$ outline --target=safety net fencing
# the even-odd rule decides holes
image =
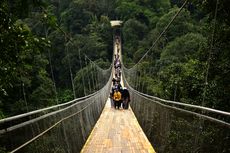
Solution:
[[[93,93],[99,90],[104,87],[107,81],[111,74],[112,68],[112,64],[110,64],[110,67],[106,69],[102,69],[98,64],[93,61],[86,55],[85,54],[85,59],[84,66],[77,74],[73,82],[75,82],[74,90],[78,98],[80,94],[80,96],[85,96]],[[107,67],[109,65],[102,65],[103,67]]]
[[[178,102],[161,99],[157,97],[152,96],[142,93],[138,91],[133,88],[134,87],[140,86],[141,83],[135,78],[137,72],[133,69],[129,70],[123,67],[123,75],[125,86],[129,89],[131,96],[131,107],[137,117],[138,121],[152,145],[158,153],[163,153],[167,152],[174,153],[184,153],[213,152],[230,152],[230,125],[229,121],[230,117],[230,113],[209,108],[200,106],[187,104]]]
[[[103,73],[97,74],[95,82],[101,87],[104,83],[104,87],[90,95],[80,98],[78,98],[72,101],[47,108],[42,109],[12,117],[0,120],[0,152],[4,152],[41,153],[67,153],[65,152],[72,153],[80,152],[91,131],[99,117],[101,113],[109,94],[111,83],[112,78],[111,71],[103,71]],[[109,72],[110,76],[106,78],[109,74],[106,72]]]

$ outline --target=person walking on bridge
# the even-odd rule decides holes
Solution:
[[[123,101],[122,105],[123,109],[128,109],[129,107],[130,99],[130,95],[128,89],[125,87],[124,86],[122,93],[122,99]]]
[[[114,93],[113,96],[114,103],[115,107],[115,109],[118,108],[119,109],[121,105],[121,94],[119,90],[117,89],[119,88],[116,88]]]

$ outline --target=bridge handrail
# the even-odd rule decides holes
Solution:
[[[92,94],[91,95],[93,96],[85,96],[86,98],[81,101],[78,103],[72,104],[72,105],[62,109],[52,112],[49,113],[34,119],[19,124],[9,128],[8,131],[10,130],[14,130],[21,127],[26,125],[37,121],[47,117],[58,113],[66,110],[74,106],[82,103],[86,101],[87,99],[88,98],[92,98],[98,94],[103,91],[106,87],[111,86],[112,74],[112,72],[108,81],[104,87]],[[24,143],[18,147],[14,149],[14,150],[10,152],[13,153],[17,151],[34,141],[49,131],[62,122],[67,119],[78,114],[84,110],[92,104],[96,102],[94,101],[88,104],[80,110],[74,113],[62,118],[54,123],[54,124],[45,130],[28,141]],[[0,132],[1,134],[1,129]]]
[[[71,104],[75,102],[77,102],[90,97],[94,95],[98,92],[100,91],[98,91],[96,92],[91,94],[83,97],[77,98],[71,101],[64,103],[56,105],[49,107],[41,109],[40,109],[26,113],[10,117],[6,118],[0,120],[0,124],[3,123],[18,119],[31,115],[32,115],[45,111],[52,109],[53,109],[64,106]]]
[[[28,123],[32,123],[31,122],[39,120],[46,117],[57,113],[63,111],[76,105],[79,104],[83,103],[85,100],[94,96],[101,92],[108,84],[110,81],[111,83],[112,77],[112,72],[108,81],[104,87],[103,87],[97,91],[89,95],[72,100],[72,101],[57,105],[52,106],[47,108],[41,109],[34,111],[23,114],[22,114],[8,118],[0,120],[0,124],[3,123],[5,123],[7,121],[11,121],[15,119],[17,119],[31,115],[47,110],[53,109],[58,107],[63,106],[70,104],[73,104],[69,106],[58,110],[53,112],[48,113],[39,117],[26,121],[13,126],[11,127],[16,127],[16,128],[22,125],[24,125]],[[74,103],[74,102],[78,102],[79,103]],[[9,129],[8,127],[7,129]]]
[[[195,115],[201,117],[211,120],[215,122],[217,122],[225,125],[229,127],[230,127],[230,123],[227,122],[222,120],[218,119],[205,115],[195,112],[180,108],[171,106],[166,104],[164,104],[158,101],[153,101],[156,103],[164,107],[165,107],[179,111]],[[139,95],[147,99],[152,100],[154,100],[149,97],[145,96],[138,91],[134,89],[133,90],[134,92]]]
[[[183,103],[174,101],[167,100],[163,99],[153,96],[143,93],[140,92],[131,87],[128,83],[125,76],[123,71],[122,70],[123,77],[128,86],[133,90],[144,96],[160,101],[165,103],[178,105],[187,107],[194,108],[207,111],[223,115],[230,116],[230,112],[227,112],[223,111],[210,108],[202,106],[195,105]]]
[[[229,123],[225,121],[220,120],[206,115],[201,114],[187,110],[181,108],[169,106],[169,105],[164,104],[160,101],[153,101],[156,103],[163,106],[164,107],[171,108],[169,109],[174,109],[179,111],[188,113],[198,116],[209,119],[210,120],[226,125],[230,127],[230,123]],[[151,96],[140,92],[131,87],[127,81],[123,72],[122,71],[123,75],[123,78],[129,89],[130,88],[134,92],[139,95],[144,97],[145,98],[152,100],[153,100],[152,97],[156,98],[157,99],[166,101],[168,101],[157,97]],[[181,104],[185,106],[196,106],[197,105],[185,104],[179,102],[175,102],[176,104],[181,105]],[[170,101],[173,102],[175,101]],[[206,108],[208,107],[203,107]],[[214,110],[216,109],[211,109]],[[223,112],[225,111],[220,111]],[[194,108],[196,107],[192,107]],[[218,109],[217,111],[219,111]]]
[[[78,114],[84,110],[94,102],[92,102],[80,110],[76,112],[75,113],[63,118],[56,122],[51,126],[42,132],[31,139],[25,143],[23,144],[11,151],[11,153],[13,153],[19,150],[29,144],[37,139],[52,129],[59,124],[65,120],[67,120],[69,118]]]
[[[81,101],[77,103],[75,103],[67,107],[54,111],[38,117],[24,122],[18,124],[11,127],[7,128],[7,131],[15,130],[16,129],[26,125],[40,120],[50,116],[64,111],[76,105],[78,105],[86,101],[87,99],[92,97],[98,94],[102,89],[100,89],[100,90],[94,93],[95,94],[90,94],[93,96],[88,96],[88,97],[84,99],[82,97],[82,101]],[[2,130],[0,130],[0,133],[2,133],[2,131],[6,131],[6,129]]]
[[[173,104],[183,106],[194,108],[197,108],[198,109],[207,111],[217,113],[223,115],[225,115],[230,116],[230,112],[227,112],[223,111],[210,108],[202,106],[189,104],[179,102],[167,100],[163,99],[153,96],[143,93],[142,93],[138,91],[135,92],[137,92],[144,96],[160,101],[164,102],[165,103]]]

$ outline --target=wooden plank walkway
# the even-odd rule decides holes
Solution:
[[[155,153],[155,152],[152,146],[145,135],[138,122],[131,108],[127,110],[119,109],[121,110],[111,108],[110,99],[108,99],[106,103],[105,107],[100,117],[90,135],[88,139],[81,152],[82,153]]]
[[[100,117],[92,131],[83,148],[80,153],[156,153],[140,126],[131,108],[127,110],[111,108],[111,103],[109,97]],[[117,46],[114,41],[114,55],[119,54],[120,56],[120,60],[122,60],[121,53],[121,43],[119,42]],[[121,83],[124,88],[123,80],[121,76]],[[120,48],[120,52],[118,53],[116,48]],[[113,74],[114,76],[114,71]]]

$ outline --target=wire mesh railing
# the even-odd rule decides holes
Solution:
[[[59,153],[66,152],[70,153],[75,152],[80,152],[81,149],[100,115],[106,101],[108,97],[111,85],[112,74],[106,78],[107,74],[108,73],[104,73],[105,77],[97,77],[95,81],[99,82],[100,79],[104,79],[99,87],[105,84],[103,88],[92,94],[66,103],[35,111],[2,120],[0,120],[0,152],[18,152],[29,153],[54,152]]]
[[[8,131],[7,130],[8,128],[14,125],[16,125],[23,122],[30,120],[49,113],[53,111],[57,111],[58,110],[79,102],[88,98],[98,93],[99,92],[96,92],[94,93],[84,97],[78,98],[68,102],[61,104],[56,105],[49,107],[37,110],[22,114],[10,117],[0,120],[0,130]]]
[[[135,65],[129,69],[123,67],[123,74],[125,86],[129,88],[131,96],[131,106],[139,122],[148,138],[157,152],[162,153],[166,152],[175,153],[222,152],[230,152],[230,113],[211,108],[223,109],[222,110],[228,111],[228,95],[224,90],[228,86],[223,86],[224,88],[213,85],[223,79],[223,76],[214,75],[218,71],[212,71],[211,66],[215,66],[213,53],[215,47],[221,50],[217,44],[220,43],[215,37],[219,6],[219,1],[216,0],[215,12],[214,17],[210,26],[212,30],[211,35],[203,37],[201,31],[192,31],[202,36],[200,40],[196,39],[193,34],[182,34],[179,39],[170,40],[166,37],[170,37],[170,31],[184,30],[175,28],[185,20],[175,22],[178,17],[183,13],[183,8],[186,8],[186,0],[163,30],[156,38],[150,47]],[[191,50],[197,53],[196,57],[191,56]],[[208,55],[204,61],[200,60],[201,57],[205,56]],[[223,90],[221,94],[212,94]],[[197,48],[190,48],[190,46],[197,46]],[[219,80],[212,79],[218,76]],[[192,44],[191,39],[195,38]],[[140,50],[144,47],[140,45]],[[170,28],[171,24],[175,26]],[[201,43],[205,41],[205,45]],[[137,55],[140,53],[136,51]],[[182,101],[182,103],[175,101]],[[154,30],[158,30],[156,27]],[[169,45],[175,45],[174,47]]]
[[[125,78],[125,85],[129,88],[131,96],[131,106],[138,120],[146,135],[150,141],[157,152],[161,153],[168,152],[173,153],[206,152],[230,152],[230,122],[229,124],[230,113],[209,108],[166,100],[144,94],[134,89],[129,85]]]

